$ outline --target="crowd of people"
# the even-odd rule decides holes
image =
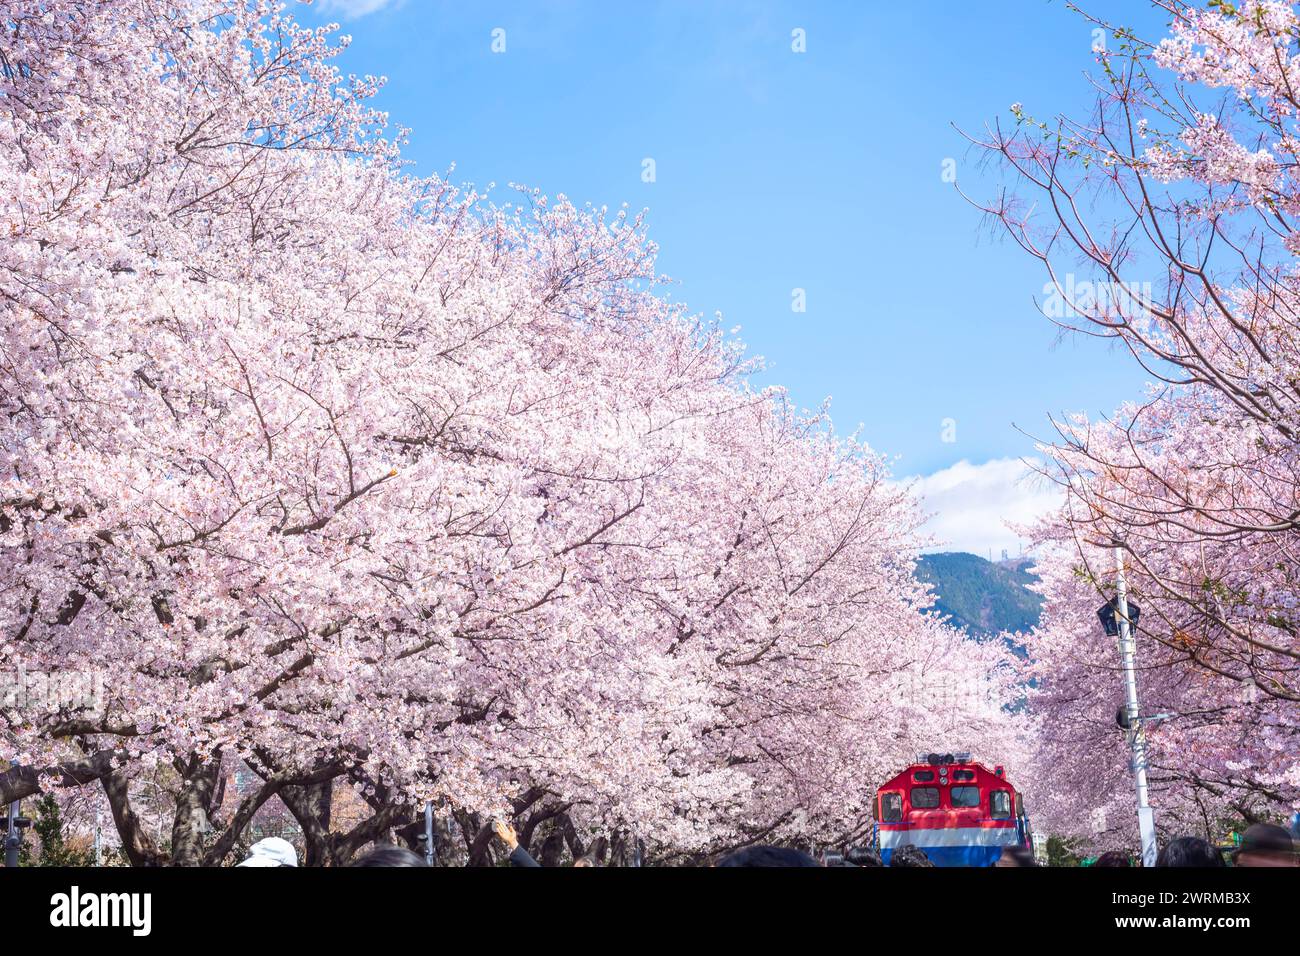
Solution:
[[[712,865],[725,867],[935,867],[922,848],[911,844],[892,850],[888,864],[875,850],[855,845],[843,853],[827,852],[818,858],[802,850],[789,847],[758,845],[735,850],[718,858]],[[1246,828],[1239,845],[1226,853],[1234,867],[1300,867],[1294,838],[1284,827],[1259,823]],[[1168,841],[1159,852],[1155,866],[1163,868],[1226,867],[1225,852],[1200,837],[1186,836]],[[255,843],[240,867],[297,867],[297,853],[291,842],[279,837],[269,837]],[[418,867],[428,865],[425,858],[402,846],[379,844],[353,862],[350,866],[371,867]],[[511,866],[528,868],[541,866],[520,842],[513,826],[497,819],[491,823],[493,835]],[[1025,846],[1016,845],[1003,847],[995,867],[1016,868],[1039,866],[1033,852]],[[1100,855],[1091,865],[1098,867],[1129,867],[1142,865],[1125,851],[1109,851]],[[573,867],[599,866],[595,852],[574,859]]]

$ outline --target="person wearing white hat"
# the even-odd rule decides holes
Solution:
[[[240,867],[297,867],[297,857],[295,849],[288,841],[278,837],[269,837],[255,843],[251,848],[248,858],[236,865]]]

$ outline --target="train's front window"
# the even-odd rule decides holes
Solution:
[[[900,822],[902,818],[902,798],[900,793],[882,793],[881,800],[881,822]]]
[[[952,807],[957,808],[974,808],[980,806],[980,792],[978,786],[953,786],[950,793]]]
[[[911,791],[911,804],[913,809],[932,809],[939,807],[939,790],[935,787],[914,787]]]
[[[991,816],[996,819],[1008,819],[1011,815],[1011,803],[1010,792],[1003,790],[994,790],[991,795]]]

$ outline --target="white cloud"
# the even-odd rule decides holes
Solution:
[[[922,531],[936,540],[936,547],[929,549],[966,551],[987,557],[991,549],[996,561],[1004,548],[1013,556],[1019,553],[1022,541],[1007,524],[1025,525],[1060,506],[1063,499],[1057,486],[1043,478],[1022,459],[993,459],[977,466],[965,460],[932,474],[913,480],[913,491],[920,498],[923,511],[932,515]]]
[[[317,0],[316,6],[323,15],[336,14],[345,19],[356,19],[368,15],[386,7],[398,7],[404,0]]]

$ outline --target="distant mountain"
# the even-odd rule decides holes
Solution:
[[[1038,579],[1026,570],[1034,561],[1028,557],[993,563],[974,554],[960,552],[922,555],[918,563],[916,577],[931,584],[937,599],[934,608],[951,618],[950,623],[976,637],[993,635],[1003,631],[1028,631],[1038,623],[1043,598],[1027,588]]]

